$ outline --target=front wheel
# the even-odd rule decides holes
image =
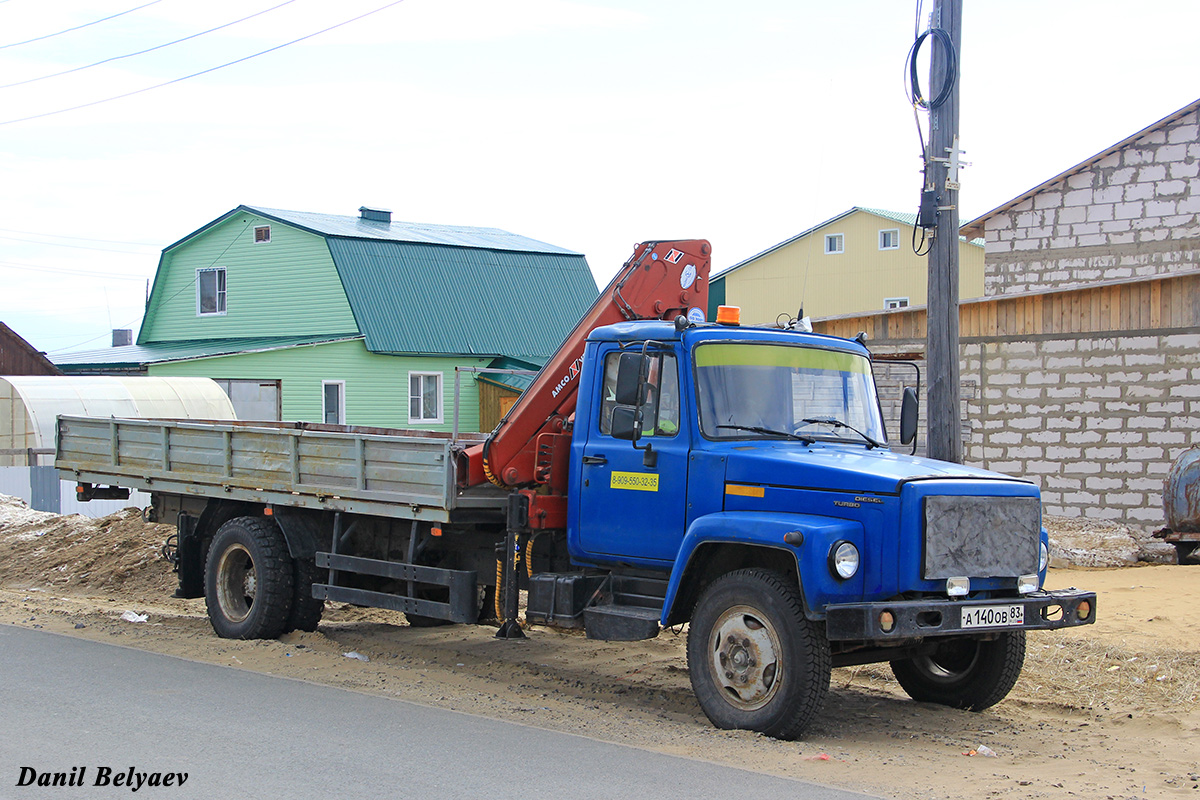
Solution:
[[[1026,644],[1025,631],[1011,631],[999,634],[994,640],[979,640],[962,637],[949,638],[938,642],[933,650],[910,658],[890,662],[892,672],[906,693],[914,700],[935,703],[973,711],[981,711],[998,703],[1010,692],[1020,675],[1023,666]]]
[[[820,631],[804,616],[799,589],[778,573],[760,569],[746,569],[728,573],[712,583],[701,596],[690,624],[687,647],[691,684],[704,713],[718,728],[751,730],[788,741],[800,735],[819,711],[829,688],[831,664],[828,642]]]
[[[293,601],[293,564],[280,528],[271,521],[256,517],[239,517],[226,522],[215,535],[209,550],[205,576],[205,596],[209,619],[216,633],[223,638],[249,639],[278,637],[288,623]]]

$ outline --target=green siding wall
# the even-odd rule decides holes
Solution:
[[[455,367],[486,367],[491,359],[381,355],[368,352],[362,340],[357,340],[151,365],[148,373],[153,376],[197,376],[218,379],[279,380],[283,420],[320,422],[322,417],[322,381],[345,381],[346,424],[398,428],[418,427],[449,431],[453,428]],[[408,372],[442,372],[443,424],[412,426],[408,419]],[[479,430],[479,394],[473,373],[460,373],[459,430],[465,432]]]
[[[185,340],[321,334],[358,334],[358,328],[324,238],[243,211],[163,255],[138,343]],[[227,299],[225,315],[196,315],[196,269],[226,267]],[[271,242],[254,243],[254,228],[270,224]]]

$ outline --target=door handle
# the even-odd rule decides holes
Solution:
[[[602,455],[597,455],[595,456],[584,456],[582,459],[583,464],[588,465],[603,465],[607,464],[607,458]]]

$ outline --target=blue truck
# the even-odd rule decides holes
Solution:
[[[706,322],[695,304],[707,275],[707,241],[645,242],[496,431],[476,437],[311,424],[60,418],[56,466],[78,482],[81,497],[108,497],[134,487],[152,493],[151,518],[177,527],[166,549],[179,577],[178,596],[203,597],[217,635],[264,639],[317,627],[326,599],[401,611],[412,625],[492,622],[501,638],[522,639],[530,625],[582,628],[590,638],[634,642],[686,624],[688,672],[700,707],[713,724],[788,739],[799,737],[822,707],[833,667],[888,661],[900,686],[914,699],[978,711],[1003,700],[1021,674],[1027,631],[1085,625],[1095,621],[1095,593],[1080,590],[1046,591],[1048,544],[1037,486],[1026,480],[892,451],[865,342],[781,328],[741,326],[735,318]],[[910,443],[917,427],[917,392],[905,389],[897,438]]]

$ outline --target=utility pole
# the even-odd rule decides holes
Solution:
[[[961,463],[959,328],[959,243],[958,174],[959,86],[957,65],[960,61],[962,0],[935,0],[931,27],[948,33],[954,52],[942,46],[933,46],[931,59],[930,92],[935,93],[949,80],[954,82],[949,96],[940,106],[930,109],[930,150],[927,155],[929,186],[940,199],[936,234],[929,254],[927,320],[927,366],[928,378],[927,455],[940,460]]]

